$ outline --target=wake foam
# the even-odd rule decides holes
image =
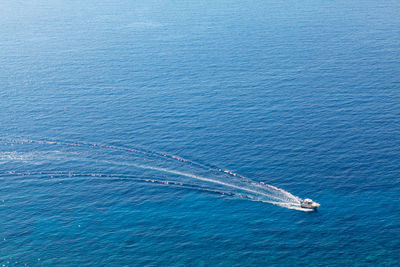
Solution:
[[[97,173],[98,177],[117,178],[112,174],[117,170],[124,170],[124,173],[119,173],[120,177],[129,177],[139,182],[148,182],[212,192],[250,199],[250,200],[268,203],[290,209],[309,211],[300,207],[300,198],[280,188],[261,182],[257,182],[229,170],[206,165],[171,154],[138,148],[117,146],[83,142],[71,142],[48,140],[15,139],[2,142],[0,156],[1,161],[17,162],[23,158],[25,163],[17,167],[22,168],[29,168],[39,163],[43,165],[45,155],[49,156],[47,164],[57,169],[59,174],[66,175],[62,168],[69,168],[68,174],[75,173],[73,177],[85,176],[81,166],[87,168],[91,166]],[[33,151],[39,151],[40,158],[35,158]],[[26,170],[22,172],[14,171],[14,175],[18,173],[32,173]],[[165,179],[152,179],[152,177],[162,177]]]

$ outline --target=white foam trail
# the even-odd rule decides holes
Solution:
[[[306,211],[310,210],[301,208],[300,203],[300,198],[280,188],[261,182],[256,182],[229,170],[219,169],[215,167],[211,167],[176,156],[165,153],[150,151],[134,148],[129,148],[110,145],[97,144],[93,144],[85,142],[74,142],[54,141],[38,140],[21,139],[17,140],[11,140],[10,144],[31,144],[53,146],[61,147],[62,152],[57,150],[66,158],[57,158],[57,160],[67,160],[74,159],[69,155],[71,149],[78,151],[73,155],[77,156],[74,160],[88,161],[88,163],[99,161],[116,165],[125,165],[145,169],[158,171],[192,179],[188,181],[174,177],[182,182],[204,187],[204,183],[214,184],[214,188],[218,188],[226,193],[249,198],[255,201],[260,201],[291,209]],[[100,152],[103,150],[119,151],[122,153],[108,153]],[[2,159],[6,161],[11,158],[9,154]],[[204,182],[203,184],[194,182],[194,180]],[[84,149],[91,148],[91,150]],[[138,163],[131,163],[133,161]]]
[[[246,188],[227,183],[212,179],[192,174],[174,170],[163,168],[155,167],[151,166],[139,165],[134,164],[137,167],[149,169],[161,171],[179,175],[192,178],[199,180],[213,183],[218,184],[237,189],[257,194],[259,194],[270,197],[270,196],[261,192]]]
[[[272,200],[260,200],[260,201],[288,208],[300,208],[300,202],[299,198],[284,190],[270,185],[265,185],[265,188],[261,185],[255,184],[256,188],[266,190],[266,188],[275,190],[284,195],[286,199],[284,200],[291,201],[287,203],[283,203],[283,196],[275,196],[270,193],[266,193],[259,190],[255,190],[250,188],[216,180],[211,178],[180,171],[166,168],[138,164],[132,163],[122,163],[125,165],[132,166],[140,168],[160,171],[187,177],[202,181],[221,185],[254,194],[257,196],[263,196]],[[254,185],[249,183],[247,186]],[[108,161],[106,162],[113,163],[117,163]],[[119,165],[123,162],[118,162]],[[272,201],[273,198],[276,201]]]

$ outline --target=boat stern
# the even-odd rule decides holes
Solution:
[[[308,199],[304,199],[300,204],[302,208],[311,209],[316,210],[320,205],[320,204],[307,198]]]

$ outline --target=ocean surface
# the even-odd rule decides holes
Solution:
[[[150,0],[68,1],[54,0],[12,1],[0,1],[0,264],[4,266],[400,266],[400,1],[297,0],[185,1]],[[316,213],[299,208],[299,199],[309,197],[322,205]]]

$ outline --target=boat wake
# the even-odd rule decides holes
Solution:
[[[203,164],[170,154],[129,147],[116,146],[83,142],[67,142],[48,140],[15,139],[0,141],[0,179],[10,176],[22,176],[26,177],[34,175],[39,175],[59,179],[113,179],[128,179],[141,182],[172,186],[249,199],[253,201],[259,201],[290,209],[305,211],[311,211],[300,206],[301,199],[285,190],[262,182],[257,182],[229,170]]]

